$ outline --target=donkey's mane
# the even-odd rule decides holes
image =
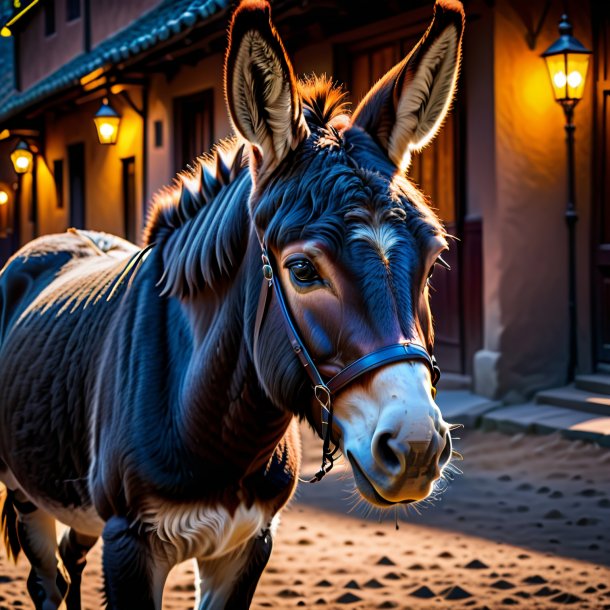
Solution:
[[[219,195],[222,190],[232,183],[248,163],[247,155],[243,155],[245,145],[233,136],[217,143],[210,152],[199,157],[175,178],[172,185],[164,188],[155,195],[144,232],[144,245],[161,242],[172,232],[182,226]],[[305,114],[311,127],[324,127],[330,124],[333,119],[347,111],[344,89],[324,76],[313,75],[298,83],[299,91],[303,101]]]
[[[247,197],[251,185],[248,173],[241,171],[248,166],[248,155],[244,153],[245,145],[234,136],[215,145],[212,151],[199,157],[174,179],[173,184],[155,195],[144,233],[144,245],[156,244],[164,249],[165,270],[161,285],[164,293],[182,296],[195,293],[205,285],[214,287],[221,278],[228,276],[244,255],[248,222]],[[306,117],[311,130],[323,129],[346,110],[345,93],[328,78],[312,76],[298,83]]]

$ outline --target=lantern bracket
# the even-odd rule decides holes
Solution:
[[[134,102],[129,94],[127,90],[122,90],[119,94],[134,111],[144,120],[144,110],[138,107]]]
[[[5,129],[0,132],[0,141],[12,138],[19,138],[38,141],[40,139],[41,135],[39,130],[31,129]]]
[[[543,28],[553,0],[545,0],[537,21],[532,13],[533,9],[533,4],[528,0],[513,0],[511,3],[512,8],[518,15],[525,27],[525,40],[530,50],[535,50],[538,38]]]

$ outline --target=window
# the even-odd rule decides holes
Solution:
[[[53,163],[53,174],[55,187],[56,199],[56,205],[59,209],[64,207],[64,192],[63,188],[64,172],[64,168],[63,159],[60,160],[55,160]]]
[[[155,148],[161,148],[163,145],[163,124],[161,120],[155,120],[154,123],[154,144]]]
[[[193,95],[178,98],[174,99],[174,117],[175,145],[174,154],[176,171],[182,170],[197,157],[208,151],[213,143],[213,90],[209,89]]]
[[[47,37],[52,35],[56,33],[55,12],[55,0],[48,0],[44,5],[44,12],[45,34]]]
[[[66,0],[66,15],[67,21],[72,21],[80,18],[81,14],[81,3],[80,5],[81,0]]]

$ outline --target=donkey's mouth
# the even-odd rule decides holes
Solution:
[[[352,470],[357,487],[362,496],[373,505],[384,508],[395,506],[397,504],[408,504],[412,502],[412,500],[406,500],[398,502],[393,502],[386,499],[381,496],[369,480],[353,455],[348,450],[347,457],[352,467]]]

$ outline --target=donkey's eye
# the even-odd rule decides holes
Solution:
[[[300,259],[290,263],[289,268],[293,281],[303,284],[310,284],[320,280],[320,278],[313,264],[309,261],[305,259]]]

